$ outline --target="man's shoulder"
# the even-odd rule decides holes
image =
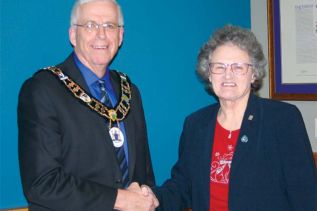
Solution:
[[[51,65],[45,66],[35,71],[31,77],[30,78],[30,79],[35,78],[33,79],[43,78],[43,79],[47,78],[51,78],[52,73],[48,70],[48,68],[53,67],[59,68],[60,69],[64,72],[69,72],[69,70],[68,70],[71,65],[72,69],[75,67],[72,67],[73,64],[72,59],[70,54],[64,61],[59,63],[55,65]]]
[[[68,70],[71,66],[72,68],[71,59],[71,54],[66,60],[60,63],[55,66],[51,66],[43,67],[35,71],[29,78],[25,80],[23,84],[22,83],[21,91],[36,90],[43,89],[46,87],[55,87],[56,89],[57,84],[60,83],[57,77],[47,68],[52,67],[56,67],[60,68],[64,71],[65,69],[65,72],[71,72]],[[57,90],[55,89],[51,89],[51,91]]]

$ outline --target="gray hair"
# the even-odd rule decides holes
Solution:
[[[236,26],[227,25],[222,28],[216,30],[206,43],[203,46],[200,51],[198,56],[198,60],[196,68],[196,72],[201,79],[205,86],[206,92],[213,92],[211,83],[209,80],[209,65],[212,55],[217,48],[221,46],[226,44],[231,43],[246,52],[247,52],[251,60],[252,66],[254,73],[255,77],[255,81],[252,85],[253,90],[258,90],[262,84],[262,80],[265,75],[265,67],[267,62],[263,52],[261,44],[258,41],[255,36],[250,30]]]
[[[120,6],[117,2],[116,0],[76,0],[75,4],[73,6],[71,14],[70,22],[70,26],[74,26],[72,25],[77,24],[78,18],[80,14],[79,13],[79,7],[83,4],[91,2],[99,1],[112,2],[115,4],[116,4],[118,11],[118,25],[123,26],[124,24],[123,14]]]

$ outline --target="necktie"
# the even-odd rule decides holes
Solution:
[[[100,90],[101,96],[101,97],[100,101],[107,106],[110,106],[111,108],[111,103],[107,92],[106,91],[105,84],[104,80],[98,80]]]
[[[125,156],[124,147],[122,146],[120,147],[114,147],[118,161],[122,174],[122,181],[123,187],[127,187],[129,182],[128,177],[128,168],[127,161]],[[111,106],[111,102],[105,87],[105,82],[102,80],[98,80],[99,85],[100,89],[101,97],[100,103],[101,102],[107,106]]]

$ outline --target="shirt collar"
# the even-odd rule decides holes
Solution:
[[[106,74],[101,78],[100,78],[90,69],[81,62],[75,52],[73,52],[73,56],[75,63],[79,69],[83,76],[86,82],[89,87],[93,86],[93,85],[97,80],[101,80],[100,79],[105,81],[106,87],[107,87],[110,82],[109,71],[109,70],[107,67]]]

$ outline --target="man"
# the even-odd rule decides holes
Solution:
[[[87,210],[154,210],[158,203],[154,196],[143,192],[137,183],[153,186],[155,183],[147,139],[146,128],[142,104],[139,92],[136,86],[130,83],[126,75],[109,70],[108,66],[116,54],[123,40],[123,19],[120,7],[115,0],[78,0],[73,7],[69,32],[70,41],[74,48],[74,52],[62,63],[54,67],[47,68],[38,72],[31,78],[25,82],[20,92],[18,110],[19,142],[19,155],[21,176],[24,192],[29,204],[29,210]]]

